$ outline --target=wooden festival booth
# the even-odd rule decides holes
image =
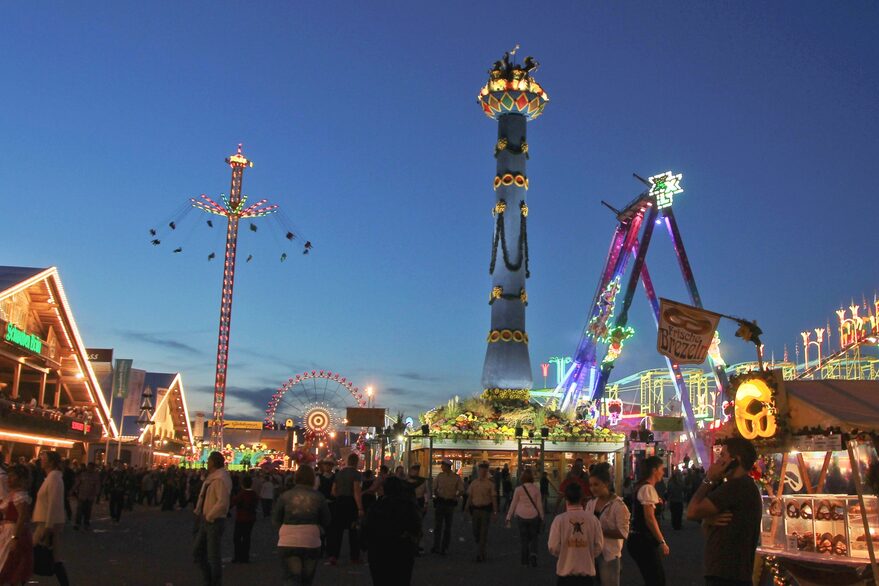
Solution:
[[[554,440],[540,437],[527,437],[512,439],[437,438],[431,435],[411,435],[407,437],[409,464],[417,462],[421,465],[422,474],[431,478],[440,472],[440,463],[447,459],[452,462],[453,470],[468,477],[480,462],[487,461],[492,470],[508,466],[512,477],[517,479],[522,470],[528,467],[538,470],[545,470],[556,485],[564,478],[576,458],[582,458],[587,467],[594,462],[610,462],[617,474],[616,485],[621,490],[623,466],[617,464],[623,462],[625,450],[625,441]]]
[[[780,371],[750,373],[733,378],[731,388],[734,399],[734,416],[730,426],[739,434],[755,442],[760,456],[755,474],[765,490],[758,559],[755,574],[761,586],[791,586],[879,584],[874,538],[879,530],[879,507],[876,494],[879,489],[879,462],[877,458],[876,442],[879,431],[879,381],[821,380],[783,381]]]

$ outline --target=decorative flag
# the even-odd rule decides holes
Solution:
[[[112,397],[125,398],[128,393],[129,380],[133,363],[133,359],[116,359],[113,372]]]
[[[719,314],[702,309],[661,298],[660,303],[660,318],[658,327],[657,348],[659,353],[670,358],[675,364],[699,364],[705,361],[709,349],[720,318]]]

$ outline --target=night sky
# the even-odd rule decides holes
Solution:
[[[305,3],[21,3],[6,8],[0,27],[4,79],[0,115],[2,230],[1,265],[58,266],[84,339],[91,347],[111,347],[142,369],[183,372],[192,411],[210,410],[222,265],[206,256],[221,251],[222,226],[210,230],[195,211],[183,217],[188,231],[153,247],[147,229],[164,224],[191,196],[228,192],[229,171],[222,161],[240,141],[256,166],[245,174],[244,192],[279,203],[297,232],[316,246],[308,257],[294,247],[285,264],[277,259],[285,241],[274,221],[258,220],[259,232],[243,231],[234,311],[227,417],[261,417],[268,395],[287,377],[310,368],[331,370],[377,390],[377,404],[412,415],[451,396],[477,394],[489,323],[488,297],[496,124],[485,117],[474,100],[491,64],[517,43],[543,64],[535,76],[551,96],[544,115],[529,125],[529,231],[531,259],[528,323],[535,383],[542,383],[539,362],[575,351],[615,223],[601,199],[621,207],[642,189],[631,173],[645,176],[671,169],[685,175],[674,207],[706,307],[759,320],[769,353],[792,352],[802,329],[824,326],[836,308],[875,294],[879,264],[870,247],[876,236],[876,166],[879,159],[879,48],[876,3],[743,3],[487,3],[334,3],[331,9]],[[664,364],[655,352],[655,328],[640,290],[630,316],[638,333],[619,360],[612,379]],[[657,232],[648,260],[660,296],[687,300],[667,234]],[[729,363],[753,358],[753,351],[723,326],[723,350]]]

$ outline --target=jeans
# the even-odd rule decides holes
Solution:
[[[320,548],[307,548],[279,547],[278,552],[281,565],[283,578],[285,586],[292,586],[298,582],[300,584],[304,586],[310,586],[313,582],[320,555]]]
[[[221,561],[222,537],[225,519],[219,518],[212,522],[208,523],[203,518],[199,518],[195,535],[193,550],[194,559],[199,566],[202,573],[204,586],[220,586],[222,582],[222,566]]]
[[[116,522],[120,521],[124,503],[124,493],[115,492],[111,492],[109,502],[109,506],[111,518]]]
[[[434,533],[434,541],[433,550],[436,551],[446,552],[449,547],[451,539],[451,530],[454,513],[456,506],[456,501],[449,504],[441,503],[436,503],[434,507],[435,520]]]
[[[683,502],[670,502],[669,505],[670,508],[672,525],[674,530],[680,530],[682,527]]]
[[[666,582],[664,570],[662,562],[662,554],[659,546],[653,537],[639,533],[630,533],[627,545],[628,551],[636,563],[646,586],[665,586]]]
[[[557,582],[557,586],[591,586],[595,583],[593,576],[569,575],[571,576],[558,576]]]
[[[597,572],[597,583],[601,586],[620,586],[621,557],[609,561],[605,560],[603,555],[599,555],[595,560]]]
[[[233,536],[234,554],[233,561],[242,562],[249,562],[249,555],[251,543],[251,537],[254,521],[236,521],[234,525]]]
[[[486,555],[488,533],[492,515],[493,514],[491,508],[486,509],[474,508],[471,511],[474,540],[477,546],[477,554],[480,559],[485,559]]]
[[[336,500],[331,511],[331,525],[327,541],[327,554],[333,558],[338,558],[341,551],[343,535],[346,529],[349,533],[349,552],[352,561],[358,561],[360,553],[358,538],[358,512],[356,502],[352,496],[339,496]]]
[[[77,527],[81,524],[88,529],[90,525],[91,514],[93,502],[89,499],[78,499],[78,500],[74,525]]]
[[[532,519],[517,518],[517,522],[519,531],[521,546],[521,563],[527,564],[532,558],[536,560],[538,551],[538,535],[541,522],[539,516]]]

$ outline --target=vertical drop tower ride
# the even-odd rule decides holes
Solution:
[[[488,83],[481,89],[478,100],[485,114],[498,122],[498,139],[495,147],[496,173],[493,183],[496,199],[492,212],[495,218],[495,224],[489,273],[493,277],[489,303],[491,307],[491,326],[482,377],[484,396],[508,399],[527,399],[533,384],[525,321],[525,311],[527,304],[526,279],[530,276],[526,225],[528,213],[526,195],[529,185],[525,167],[529,151],[526,139],[526,123],[542,114],[548,99],[547,94],[530,75],[539,65],[530,57],[526,57],[522,66],[510,61],[517,51],[513,50],[492,66]]]

